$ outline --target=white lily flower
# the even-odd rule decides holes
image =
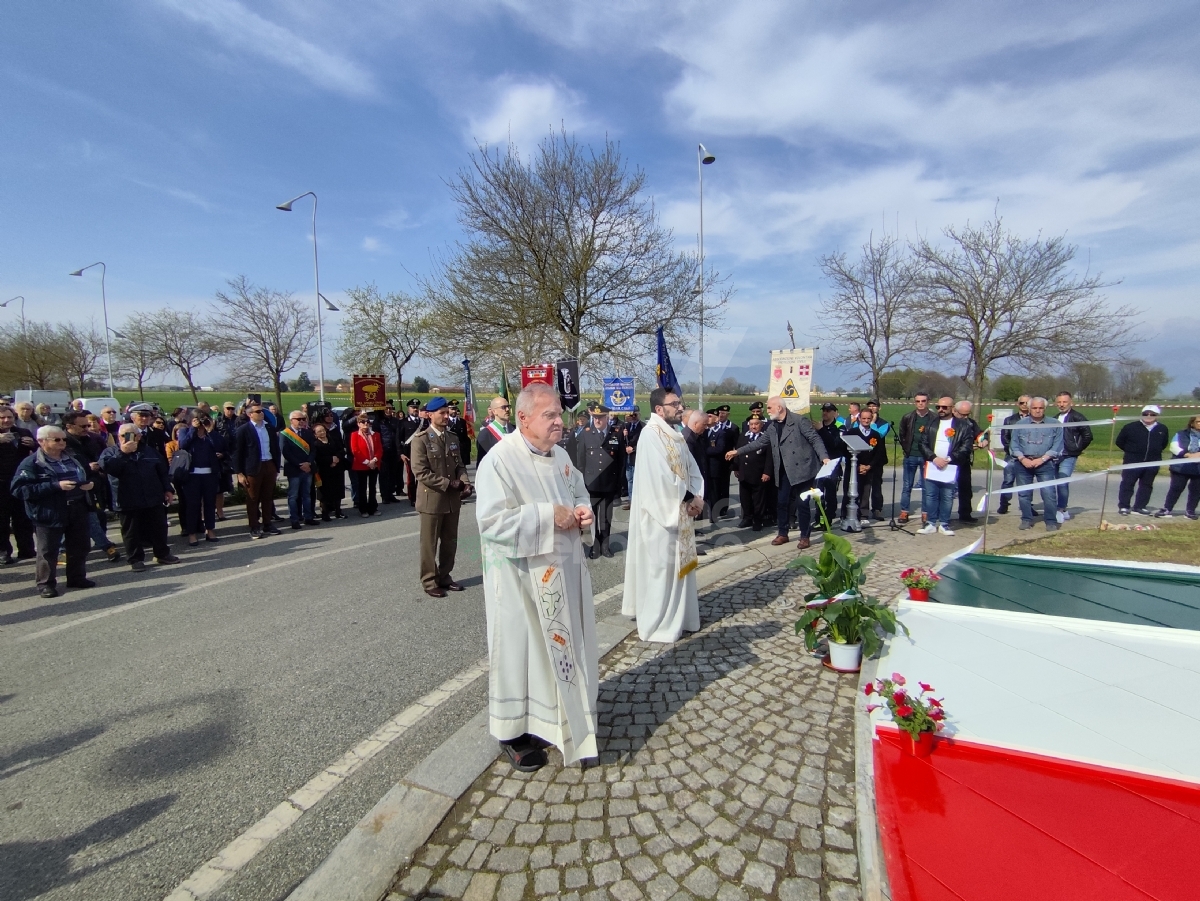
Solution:
[[[822,490],[817,488],[812,488],[801,493],[798,497],[802,500],[808,500],[812,498],[822,498]]]

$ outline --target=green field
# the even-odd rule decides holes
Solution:
[[[1115,434],[1113,425],[1094,427],[1094,443],[1080,460],[1079,471],[1092,471],[1120,462],[1120,451],[1109,452],[1109,444]],[[176,407],[193,404],[190,392],[149,392],[145,393],[145,401],[157,403],[168,412]],[[731,408],[731,419],[740,424],[748,416],[751,399],[744,397],[718,397],[705,398],[705,407],[728,403]],[[1191,415],[1200,414],[1200,402],[1195,411],[1167,409],[1161,419],[1173,434],[1184,427]],[[199,393],[199,399],[206,401],[214,408],[219,408],[227,399],[238,403],[246,396],[241,393],[215,391]],[[296,408],[301,404],[319,399],[316,392],[288,392],[283,394],[284,413]],[[885,403],[881,409],[883,417],[893,423],[898,423],[901,417],[912,408],[910,404]],[[1103,419],[1112,415],[1109,407],[1086,407],[1079,410],[1090,419]],[[326,401],[335,406],[350,405],[350,395],[326,393]],[[1014,409],[1012,404],[984,404],[982,414],[976,418],[982,425],[986,424],[986,416],[995,407]],[[136,392],[117,392],[117,398],[123,405],[139,399]],[[486,391],[480,391],[475,395],[481,411],[485,409],[492,395]],[[1118,416],[1138,416],[1140,405],[1122,406]],[[816,398],[810,417],[816,422],[820,421],[819,407],[822,400]],[[835,402],[844,416],[850,398],[836,398]],[[404,400],[415,397],[424,402],[431,394],[404,394]],[[978,452],[976,466],[986,465],[986,454]],[[646,400],[643,396],[640,401],[643,419],[647,416]],[[599,399],[599,395],[585,395],[583,402]],[[684,399],[694,406],[696,398],[692,395]],[[446,397],[463,397],[459,393],[447,393]],[[264,401],[274,400],[264,393]]]

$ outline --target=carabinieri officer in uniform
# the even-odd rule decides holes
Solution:
[[[610,420],[609,409],[601,404],[592,408],[592,421],[577,436],[575,454],[576,464],[583,474],[595,518],[595,542],[586,549],[589,557],[593,558],[602,553],[606,558],[615,556],[609,542],[614,505],[619,495],[622,469],[625,465],[625,442],[620,428]]]

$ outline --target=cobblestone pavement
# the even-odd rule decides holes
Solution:
[[[552,897],[582,901],[694,898],[850,901],[859,898],[854,809],[853,706],[857,701],[856,677],[836,675],[807,652],[793,628],[797,609],[778,609],[778,601],[798,601],[809,588],[805,576],[783,568],[788,556],[773,564],[760,564],[717,583],[701,595],[702,630],[668,648],[628,637],[601,664],[599,719],[601,755],[598,767],[565,767],[555,751],[548,766],[534,774],[519,774],[498,760],[474,784],[395,883],[387,901],[440,897],[498,901]],[[895,574],[917,547],[880,539],[855,535],[860,552],[876,550],[872,590],[890,595],[896,590]]]

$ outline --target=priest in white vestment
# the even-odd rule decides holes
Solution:
[[[487,453],[476,474],[477,518],[481,542],[490,666],[489,683],[490,730],[515,768],[529,772],[545,764],[547,744],[557,745],[567,763],[597,756],[596,715],[598,656],[592,588],[582,546],[594,542],[593,514],[583,477],[557,442],[563,434],[558,394],[548,385],[532,384],[517,399],[518,432],[506,435]]]
[[[644,641],[675,642],[686,631],[699,631],[700,625],[695,572],[698,562],[693,518],[703,512],[703,476],[682,435],[677,430],[683,411],[679,396],[657,387],[650,395],[652,413],[639,439],[630,513],[622,614],[635,617],[639,636]]]

